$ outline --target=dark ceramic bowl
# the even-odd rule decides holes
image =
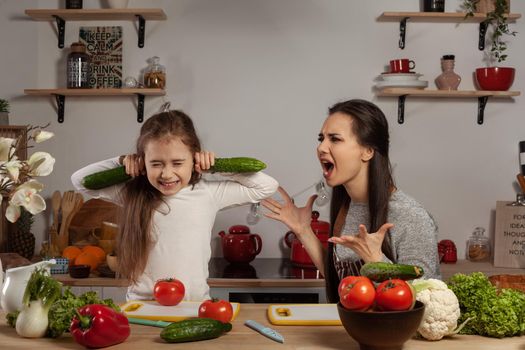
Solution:
[[[390,311],[386,312],[374,311],[354,311],[346,309],[339,303],[337,305],[340,318],[345,329],[350,336],[359,343],[361,350],[397,350],[402,349],[404,343],[416,333],[424,313],[424,305],[417,300],[414,309],[406,311]]]
[[[89,277],[90,273],[90,266],[88,265],[74,265],[69,267],[69,275],[73,278],[85,278]]]
[[[513,83],[515,75],[515,69],[507,67],[488,67],[484,68],[476,68],[476,79],[478,86],[481,90],[496,91],[505,91],[509,90]]]

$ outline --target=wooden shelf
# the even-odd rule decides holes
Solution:
[[[57,95],[70,96],[132,96],[138,94],[146,96],[163,96],[167,93],[162,89],[138,88],[129,89],[127,88],[94,89],[74,89],[60,88],[58,89],[25,89],[24,92],[26,95],[41,96]]]
[[[466,13],[462,12],[390,12],[384,12],[376,19],[381,22],[390,21],[395,21],[400,23],[399,36],[399,49],[405,49],[405,40],[407,28],[406,24],[408,20],[416,22],[442,23],[447,22],[458,23],[462,22],[479,23],[479,27],[478,50],[484,50],[485,46],[485,37],[487,30],[487,23],[484,22],[487,15],[486,13],[476,13],[472,16],[466,17]],[[521,14],[509,13],[507,16],[508,22],[514,22],[521,17]]]
[[[138,8],[134,9],[26,9],[25,14],[34,20],[39,21],[56,21],[58,38],[58,47],[63,49],[64,45],[65,29],[66,21],[138,21],[138,46],[143,49],[145,38],[145,28],[146,20],[166,20],[167,16],[162,9],[148,8]]]
[[[57,104],[57,115],[59,123],[64,123],[64,118],[65,100],[66,96],[77,97],[124,96],[137,96],[138,101],[137,106],[137,122],[141,123],[144,118],[144,104],[145,96],[163,96],[167,93],[162,89],[138,88],[130,89],[124,88],[120,89],[116,88],[106,89],[71,89],[64,88],[60,89],[25,89],[24,94],[32,96],[54,96]]]
[[[65,20],[72,21],[84,21],[98,20],[103,21],[108,20],[115,21],[136,20],[136,16],[141,16],[147,20],[165,20],[168,18],[162,9],[143,8],[137,8],[135,9],[26,9],[24,13],[36,21],[54,21],[56,16],[58,16]]]
[[[471,22],[478,23],[484,21],[486,18],[486,13],[476,13],[471,17],[465,18],[465,13],[461,12],[421,12],[384,12],[378,17],[378,21],[399,21],[408,18],[413,21],[422,22]],[[511,22],[521,18],[521,14],[511,13],[507,17],[509,22]]]
[[[405,100],[407,96],[416,97],[439,98],[478,98],[478,107],[477,124],[483,124],[485,107],[489,97],[500,98],[511,98],[522,94],[518,91],[499,91],[457,90],[432,90],[409,88],[384,88],[376,91],[376,96],[383,97],[398,97],[398,123],[400,124],[404,123],[404,110]]]
[[[484,91],[472,90],[474,91],[466,90],[440,90],[405,88],[383,88],[385,89],[378,90],[376,94],[378,96],[395,96],[395,97],[404,95],[407,96],[440,98],[460,98],[483,97],[487,96],[500,98],[518,96],[522,93],[518,91]]]

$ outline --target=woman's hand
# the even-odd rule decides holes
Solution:
[[[271,213],[264,214],[265,216],[282,222],[291,230],[298,235],[300,235],[310,229],[311,215],[313,204],[317,196],[317,195],[311,196],[308,200],[306,206],[299,208],[294,204],[292,199],[282,187],[278,187],[278,191],[285,202],[281,203],[273,199],[269,198],[262,201],[262,205],[268,209]]]
[[[351,235],[345,235],[338,237],[331,237],[328,241],[333,243],[342,245],[353,250],[357,254],[366,262],[377,262],[382,261],[383,255],[381,248],[385,235],[394,225],[390,223],[384,223],[377,232],[369,234],[365,226],[361,224],[359,227],[359,234],[355,236]]]
[[[197,172],[201,173],[205,171],[210,169],[214,164],[215,160],[215,155],[213,152],[205,151],[199,151],[201,152],[196,152],[194,156],[194,167]]]
[[[133,177],[139,176],[140,175],[144,173],[144,162],[142,158],[136,154],[129,154],[124,156],[122,163],[125,167],[126,171],[127,174]]]

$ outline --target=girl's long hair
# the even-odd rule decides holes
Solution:
[[[329,115],[340,113],[347,115],[352,121],[352,131],[357,137],[360,146],[371,147],[375,153],[369,162],[368,177],[368,206],[370,217],[370,221],[367,228],[369,232],[376,232],[387,221],[389,201],[392,191],[395,186],[389,156],[389,136],[388,123],[382,111],[374,104],[364,100],[354,99],[336,104],[329,109]],[[337,289],[340,281],[334,265],[334,245],[330,243],[328,249],[325,274],[328,302],[335,302],[339,300]],[[333,234],[333,230],[339,209],[350,202],[351,200],[343,185],[333,187],[332,197],[330,207],[331,237]],[[390,246],[390,235],[386,234],[382,246],[382,251],[391,260],[393,256]]]
[[[128,181],[123,188],[121,193],[123,206],[120,215],[120,232],[117,242],[118,268],[119,273],[133,283],[137,282],[139,276],[144,272],[148,258],[149,252],[155,242],[152,233],[152,221],[153,213],[163,201],[163,194],[150,184],[145,173]],[[191,119],[184,112],[176,110],[158,113],[147,119],[141,128],[136,147],[136,153],[144,160],[146,146],[149,141],[173,137],[178,137],[191,151],[192,155],[201,150],[200,142]],[[200,179],[200,174],[194,171],[189,182],[190,186],[196,184]]]

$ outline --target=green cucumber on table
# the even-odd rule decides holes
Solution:
[[[398,279],[407,280],[416,279],[423,276],[424,272],[423,268],[413,265],[401,264],[397,264],[385,262],[370,262],[363,265],[360,270],[360,274],[375,282],[382,282],[389,279]]]
[[[266,164],[258,159],[247,157],[235,157],[231,158],[215,158],[215,164],[207,171],[212,172],[221,172],[242,173],[257,172],[266,168]],[[115,168],[101,171],[88,175],[84,177],[82,183],[84,187],[90,190],[97,190],[127,181],[132,177],[126,174],[124,165]]]
[[[193,318],[171,323],[161,331],[160,336],[164,341],[171,343],[176,343],[196,341],[211,339],[216,338],[229,331],[233,328],[230,323],[225,323],[209,318]]]

